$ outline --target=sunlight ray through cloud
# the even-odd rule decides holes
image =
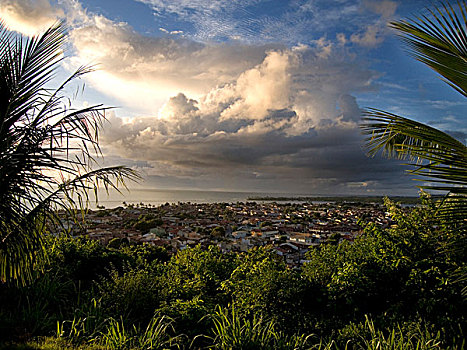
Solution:
[[[107,158],[134,164],[145,164],[148,183],[157,187],[157,179],[175,183],[181,179],[203,187],[216,183],[217,188],[269,189],[278,187],[307,191],[325,188],[330,191],[383,190],[407,182],[401,177],[402,171],[393,161],[367,158],[362,147],[362,137],[358,128],[362,107],[391,107],[393,111],[432,119],[434,109],[447,109],[440,124],[446,130],[457,130],[456,136],[462,138],[466,130],[458,115],[466,103],[455,98],[427,97],[427,78],[420,79],[410,64],[398,76],[397,69],[402,69],[408,61],[392,38],[387,22],[419,5],[416,1],[410,5],[388,0],[292,1],[253,0],[249,1],[174,1],[144,0],[111,6],[105,0],[99,7],[90,1],[62,0],[55,2],[43,0],[35,2],[2,0],[0,6],[3,16],[12,29],[28,35],[60,17],[68,22],[70,49],[64,62],[67,70],[72,71],[82,64],[95,64],[98,70],[84,79],[89,91],[83,103],[105,103],[106,98],[119,108],[110,112],[101,140]],[[410,103],[415,97],[433,107],[430,112],[423,108],[415,109]],[[124,12],[125,5],[133,10]]]

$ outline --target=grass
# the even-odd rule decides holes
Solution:
[[[319,339],[310,335],[299,335],[287,336],[276,330],[276,324],[260,317],[246,318],[240,318],[234,307],[224,308],[218,307],[210,317],[212,322],[211,336],[199,335],[194,340],[201,337],[208,341],[202,349],[231,350],[267,349],[284,350],[451,350],[463,349],[465,344],[455,347],[446,347],[442,345],[439,333],[435,334],[430,333],[426,328],[416,327],[408,332],[399,327],[384,331],[376,328],[371,318],[367,317],[364,322],[356,326],[357,331],[354,340],[349,340],[344,344],[340,344],[332,339],[327,340]],[[102,350],[106,349],[115,350],[156,349],[200,349],[187,342],[186,337],[182,335],[174,336],[173,321],[165,316],[154,316],[145,329],[140,329],[133,325],[131,328],[126,327],[124,320],[109,319],[106,323],[105,331],[94,338],[77,344],[75,339],[68,339],[62,336],[54,337],[42,337],[24,344],[16,343],[6,343],[0,346],[0,350]]]

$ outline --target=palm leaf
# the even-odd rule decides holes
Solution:
[[[429,178],[433,182],[438,182],[449,185],[448,190],[454,193],[465,193],[465,188],[455,186],[467,184],[467,147],[461,142],[449,135],[437,129],[416,121],[411,120],[394,114],[374,109],[370,109],[364,112],[364,118],[361,126],[363,134],[367,135],[366,146],[370,155],[374,155],[379,151],[388,156],[413,161],[409,164],[415,168],[412,173],[423,178]],[[446,186],[435,186],[427,186],[432,189],[446,190]]]
[[[443,4],[434,10],[429,10],[432,18],[425,16],[418,17],[414,20],[407,20],[392,22],[391,26],[400,32],[400,34],[411,50],[411,54],[418,60],[422,62],[440,74],[447,83],[463,95],[467,97],[467,3],[458,2],[457,10],[448,4]]]
[[[416,176],[418,180],[429,181],[429,185],[419,186],[424,189],[443,191],[447,194],[438,206],[437,215],[451,233],[459,233],[462,238],[460,245],[463,250],[465,246],[465,234],[467,230],[467,149],[464,143],[439,130],[419,122],[376,109],[369,109],[364,112],[364,118],[361,126],[363,134],[367,135],[366,144],[369,155],[373,156],[380,151],[389,157],[408,159],[412,168],[410,172]],[[464,96],[467,96],[467,4],[458,2],[457,10],[448,4],[441,3],[440,7],[430,10],[431,18],[424,16],[411,20],[398,21],[391,24],[400,34],[411,50],[411,54],[418,60],[427,65],[440,74],[446,82]],[[458,271],[459,277],[455,278],[460,282],[467,280],[465,266]],[[467,286],[463,290],[463,295],[467,297]]]
[[[363,134],[367,135],[366,144],[369,155],[373,156],[380,151],[387,156],[412,161],[406,165],[413,167],[410,173],[417,176],[418,180],[429,181],[429,185],[418,186],[423,189],[442,191],[449,194],[439,207],[439,213],[445,221],[450,221],[455,226],[464,229],[466,223],[467,213],[467,147],[461,142],[449,135],[437,129],[416,121],[411,120],[394,114],[374,109],[364,111],[363,122],[361,126]]]
[[[89,191],[96,193],[99,186],[109,190],[125,185],[124,180],[138,180],[138,174],[126,167],[113,167],[94,169],[95,163],[94,157],[99,156],[98,133],[105,118],[105,109],[100,104],[82,109],[73,109],[68,106],[66,97],[62,93],[67,84],[93,70],[88,67],[81,67],[54,90],[46,89],[44,85],[52,81],[63,56],[60,49],[65,39],[65,27],[60,23],[47,30],[43,35],[27,39],[11,36],[0,22],[0,265],[0,281],[16,280],[24,283],[32,278],[34,267],[46,254],[43,248],[43,237],[46,224],[57,220],[56,209],[63,209],[70,214],[74,214],[76,205],[85,208],[89,202]]]

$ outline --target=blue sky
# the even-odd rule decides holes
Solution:
[[[59,77],[64,77],[81,64],[98,64],[99,69],[85,78],[86,91],[74,102],[78,105],[100,103],[118,107],[107,115],[109,122],[102,132],[101,143],[107,164],[126,164],[140,169],[146,178],[141,187],[290,192],[313,194],[416,194],[415,184],[397,161],[366,157],[358,125],[362,108],[371,107],[383,109],[427,123],[446,131],[465,142],[467,127],[465,119],[466,100],[437,77],[435,73],[409,56],[401,42],[386,24],[391,21],[425,13],[426,1],[356,0],[216,0],[138,0],[55,0],[0,0],[0,15],[11,29],[29,35],[39,32],[58,19],[66,20],[70,29],[65,62]]]

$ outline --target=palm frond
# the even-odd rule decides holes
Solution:
[[[98,188],[102,187],[107,190],[125,186],[125,180],[137,180],[140,176],[133,170],[123,166],[93,169],[96,164],[94,157],[100,155],[98,134],[105,118],[105,108],[100,105],[75,110],[66,103],[68,99],[62,94],[66,85],[93,70],[89,67],[81,67],[54,90],[44,87],[54,78],[56,69],[63,58],[61,48],[65,40],[65,26],[60,23],[48,29],[43,35],[27,39],[10,35],[0,22],[0,265],[0,281],[16,280],[24,283],[32,278],[34,267],[39,259],[44,258],[46,253],[43,249],[43,235],[47,222],[57,220],[56,209],[63,209],[72,215],[77,205],[84,208],[88,205],[91,191],[97,195]]]
[[[369,155],[373,156],[380,151],[388,157],[410,160],[411,172],[418,180],[430,182],[419,188],[440,191],[447,193],[437,208],[436,214],[448,229],[449,232],[459,234],[465,247],[465,234],[467,230],[467,148],[464,143],[437,129],[416,121],[376,109],[369,109],[364,112],[364,118],[361,126],[363,134],[367,135],[366,144]],[[399,31],[403,39],[408,45],[416,59],[427,65],[440,74],[446,82],[464,96],[467,96],[467,3],[459,1],[457,8],[443,2],[433,10],[429,10],[431,18],[424,16],[411,20],[405,20],[391,23],[392,27]],[[458,271],[460,278],[456,277],[459,282],[467,280],[465,266]],[[463,294],[467,298],[467,288],[463,288]]]
[[[449,135],[437,129],[416,121],[376,109],[369,109],[364,112],[363,122],[361,126],[363,134],[367,135],[366,146],[369,154],[373,156],[380,151],[388,157],[411,160],[410,165],[415,168],[410,172],[423,178],[428,178],[434,183],[442,183],[450,187],[433,185],[425,186],[427,188],[452,191],[454,193],[465,193],[465,187],[458,187],[467,185],[467,147],[461,142]]]
[[[14,219],[7,222],[3,221],[0,224],[0,229],[2,233],[2,238],[0,241],[0,282],[6,282],[15,281],[24,284],[33,279],[36,264],[47,256],[44,249],[43,238],[45,226],[45,218],[37,215],[30,220],[25,220],[25,218],[14,215]]]
[[[467,96],[467,6],[465,2],[458,2],[458,7],[453,7],[452,5],[441,3],[441,5],[433,10],[429,10],[431,17],[425,16],[418,17],[413,20],[405,20],[392,22],[391,26],[400,32],[401,36],[411,49],[411,54],[418,60],[427,65],[441,75],[448,84],[463,95]]]
[[[444,198],[443,202],[439,205],[437,213],[438,217],[445,223],[450,227],[450,230],[459,232],[464,235],[467,231],[467,194],[453,194],[452,192]]]
[[[65,28],[63,24],[60,23],[48,29],[43,35],[34,37],[30,39],[24,39],[20,37],[16,40],[10,40],[9,45],[6,42],[6,48],[2,56],[2,78],[7,77],[5,84],[7,92],[8,100],[2,100],[2,105],[7,107],[2,116],[2,130],[5,132],[15,123],[28,118],[31,111],[43,104],[42,99],[45,84],[51,81],[58,66],[63,57],[63,53],[61,49],[65,39]]]
[[[394,114],[374,109],[369,109],[363,112],[364,117],[361,125],[362,133],[367,136],[366,145],[369,155],[374,156],[378,151],[389,157],[408,160],[412,162],[407,164],[413,168],[409,172],[416,176],[417,180],[430,182],[419,188],[444,192],[448,194],[439,207],[438,213],[443,220],[451,223],[452,228],[456,227],[460,230],[465,230],[467,215],[467,147],[461,142],[449,135],[437,129],[416,121],[411,120]]]

